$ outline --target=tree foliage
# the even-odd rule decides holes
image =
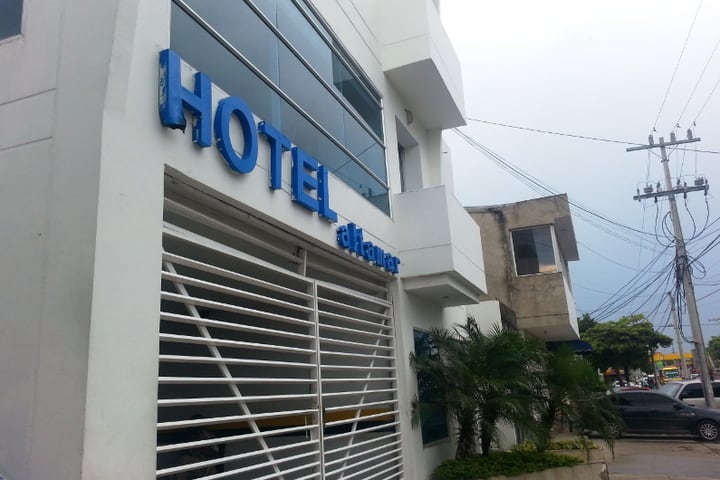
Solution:
[[[710,338],[707,347],[707,354],[716,362],[720,362],[720,336],[714,336]]]
[[[617,417],[605,394],[606,390],[592,366],[586,360],[575,355],[571,349],[564,347],[550,353],[543,343],[515,332],[495,328],[485,334],[471,317],[465,323],[452,330],[433,329],[410,357],[411,365],[418,375],[418,386],[423,395],[414,403],[413,422],[416,426],[425,415],[436,413],[439,404],[455,418],[457,443],[456,458],[465,458],[474,455],[476,443],[479,438],[483,457],[489,455],[492,442],[497,439],[499,421],[508,421],[536,438],[541,451],[547,448],[557,419],[561,414],[575,425],[579,431],[586,430],[605,432],[608,419],[617,422]]]
[[[586,359],[575,354],[573,350],[565,345],[547,353],[544,363],[542,383],[539,387],[537,412],[538,422],[535,434],[538,451],[545,451],[549,446],[552,439],[552,432],[558,417],[566,418],[577,431],[595,431],[601,433],[612,449],[613,443],[607,427],[609,421],[618,424],[619,420],[616,412],[606,395],[606,387],[597,374],[596,370]]]
[[[537,367],[541,364],[544,348],[540,342],[517,333],[495,328],[485,335],[472,317],[452,330],[432,329],[429,336],[432,347],[423,355],[410,354],[411,365],[428,388],[432,389],[432,397],[443,404],[454,418],[457,426],[457,443],[456,458],[464,458],[475,454],[476,440],[480,439],[482,456],[489,455],[491,443],[498,437],[498,421],[505,420],[520,426],[531,426],[536,389],[539,379],[539,371]],[[423,411],[423,404],[418,404],[414,412],[414,424],[418,423]]]
[[[641,314],[628,317],[623,317],[616,321],[610,321],[598,324],[585,331],[582,336],[583,340],[588,341],[592,346],[591,360],[596,367],[604,370],[610,367],[624,370],[627,378],[631,369],[647,369],[650,365],[650,353],[660,347],[667,347],[672,345],[672,339],[654,330],[652,323]]]
[[[586,331],[595,326],[599,323],[594,319],[587,313],[585,313],[580,317],[578,319],[578,325],[579,333],[582,334]]]

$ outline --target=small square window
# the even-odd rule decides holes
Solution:
[[[3,39],[15,36],[21,34],[21,27],[23,4],[23,0],[0,0],[0,39]]]
[[[551,233],[549,226],[531,228],[512,231],[512,238],[516,267],[516,271],[518,275],[524,275],[542,273],[551,273],[557,271]]]

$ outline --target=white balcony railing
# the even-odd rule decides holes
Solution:
[[[474,304],[482,299],[487,289],[483,261],[479,227],[444,185],[417,191],[398,194],[394,198],[396,227],[398,238],[398,255],[402,260],[401,276],[404,290],[425,296],[445,306]]]

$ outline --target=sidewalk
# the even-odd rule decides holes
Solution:
[[[609,480],[718,480],[720,476],[720,444],[711,442],[700,442],[694,439],[644,438],[624,438],[615,441],[615,457],[602,439],[591,438],[600,448],[604,455],[608,468]],[[573,438],[573,433],[561,432],[554,437],[559,440]]]
[[[611,480],[717,480],[717,477],[691,477],[685,476],[663,475],[638,475],[636,474],[610,473],[609,478]]]

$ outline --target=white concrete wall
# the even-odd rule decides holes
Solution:
[[[417,381],[415,372],[409,368],[409,354],[414,351],[414,329],[427,331],[433,328],[449,327],[454,322],[446,320],[446,312],[453,309],[444,309],[438,305],[402,291],[401,283],[396,282],[392,290],[396,323],[396,350],[400,393],[401,425],[403,437],[403,450],[405,479],[429,480],[432,471],[441,461],[454,457],[455,445],[452,429],[447,439],[434,442],[424,447],[419,426],[414,429],[411,425],[411,401],[417,397]]]
[[[250,174],[241,176],[231,173],[215,148],[200,150],[191,143],[190,135],[161,127],[157,111],[158,52],[169,46],[169,2],[70,0],[25,0],[24,36],[0,43],[0,172],[3,227],[0,231],[0,302],[3,306],[0,346],[0,473],[12,480],[142,479],[154,476],[163,174],[168,166],[242,208],[283,224],[298,234],[335,250],[335,227],[291,202],[288,190],[289,160],[285,166],[283,191],[271,192],[267,187],[267,145],[261,141],[259,166]],[[400,191],[394,117],[405,119],[402,95],[390,88],[381,68],[376,33],[378,9],[366,7],[366,2],[321,0],[317,6],[383,94],[391,190]],[[403,293],[397,281],[393,286],[397,308],[398,354],[404,432],[410,440],[404,447],[407,478],[427,479],[433,466],[454,453],[451,439],[423,450],[419,430],[410,429],[408,407],[417,383],[406,362],[413,345],[412,329],[442,324],[451,312]],[[350,220],[362,226],[367,239],[392,252],[398,246],[394,222],[339,180],[331,178],[331,206],[340,216],[340,223]],[[442,184],[441,133],[415,122],[405,127],[417,140],[427,186]],[[225,95],[215,88],[216,100]]]
[[[0,342],[0,385],[0,471],[10,479],[80,478],[93,270],[102,113],[116,2],[25,0],[23,36],[0,43],[0,64],[4,65],[0,83],[0,130],[5,132],[0,140],[0,159],[3,230],[0,239],[3,254],[0,258],[0,302],[3,306]]]

